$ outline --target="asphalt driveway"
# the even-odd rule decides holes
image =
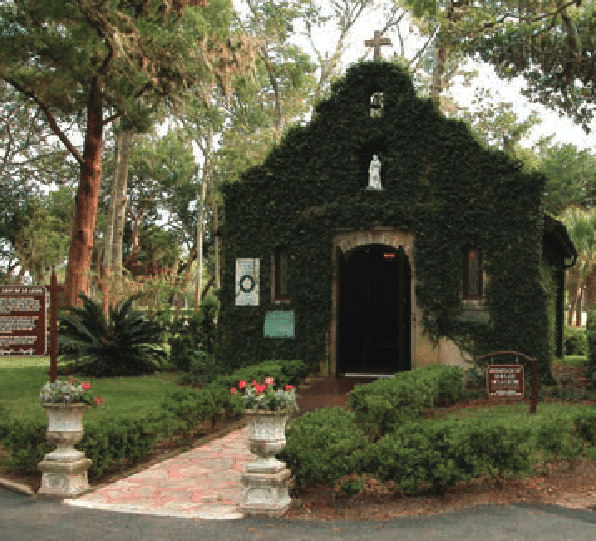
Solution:
[[[552,505],[487,506],[434,515],[402,518],[388,522],[326,522],[259,519],[205,520],[122,513],[74,507],[55,501],[34,498],[0,489],[0,541],[73,541],[202,540],[218,541],[253,540],[321,540],[354,541],[363,539],[413,541],[456,540],[461,541],[486,540],[497,541],[538,540],[543,541],[593,541],[596,537],[596,512],[565,509]]]

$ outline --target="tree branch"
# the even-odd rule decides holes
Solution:
[[[483,32],[488,29],[503,24],[504,20],[508,18],[512,18],[517,19],[519,23],[532,23],[540,21],[552,16],[553,16],[555,20],[557,15],[565,11],[569,7],[577,5],[577,0],[571,0],[564,4],[560,5],[558,8],[548,13],[546,13],[532,17],[517,17],[513,14],[508,12],[504,14],[500,17],[493,21],[484,23],[482,27],[473,30],[464,35],[464,37],[471,37]]]
[[[42,102],[33,90],[29,90],[14,80],[4,78],[4,80],[20,92],[34,101],[44,113],[52,130],[81,166],[84,164],[84,160],[79,152],[60,128],[55,117],[50,110],[48,105]]]
[[[440,28],[440,25],[437,25],[434,30],[434,31],[424,45],[417,53],[408,64],[410,66],[420,59],[420,58],[424,53],[430,44],[435,38]]]

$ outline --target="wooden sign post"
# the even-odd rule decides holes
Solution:
[[[523,398],[524,394],[523,365],[488,365],[486,368],[486,390],[488,398]],[[529,364],[531,372],[531,389],[529,414],[535,414],[537,409],[539,378],[539,365],[537,357],[531,358],[524,354],[517,351],[495,351],[474,359],[474,362],[478,365],[485,359],[493,360],[499,357],[515,357],[519,363],[519,357],[526,362],[526,367]],[[504,371],[495,369],[508,369]],[[489,374],[496,377],[489,377]]]
[[[57,358],[58,354],[57,333],[58,305],[58,293],[65,291],[65,285],[58,285],[55,270],[53,267],[49,289],[50,297],[50,370],[50,382],[54,383],[57,378]]]
[[[50,357],[50,382],[55,382],[57,378],[57,358],[58,354],[57,335],[58,301],[58,293],[64,291],[65,287],[57,284],[57,278],[53,267],[50,286],[0,286],[0,355],[13,356],[22,356],[26,355],[45,356],[49,353]],[[50,296],[50,324],[49,351],[47,347],[47,318],[46,295],[48,289]]]

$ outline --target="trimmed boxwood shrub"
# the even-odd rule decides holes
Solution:
[[[565,355],[571,355],[580,356],[587,355],[588,351],[587,331],[585,327],[566,326],[565,331]]]
[[[236,387],[239,381],[251,381],[256,380],[262,383],[266,377],[273,377],[277,385],[289,385],[298,386],[305,378],[309,373],[307,365],[303,361],[299,360],[285,361],[268,360],[254,365],[250,365],[237,370],[229,375],[218,376],[213,382],[213,386],[225,387],[228,391],[232,387]]]
[[[366,447],[366,439],[363,433],[354,423],[355,415],[340,408],[323,408],[295,419],[287,426],[286,435],[287,444],[283,451],[277,455],[291,470],[297,487],[312,482],[324,481],[330,487],[336,479],[360,470],[360,451]]]
[[[421,484],[430,486],[433,491],[441,493],[457,483],[483,474],[504,477],[507,472],[527,471],[529,467],[529,450],[528,439],[531,431],[528,426],[510,427],[501,420],[480,421],[471,419],[465,420],[412,422],[405,425],[368,447],[363,460],[365,472],[376,473],[383,481],[394,480],[398,491],[410,493],[417,493]]]
[[[356,422],[372,442],[402,425],[421,415],[424,406],[431,407],[439,402],[446,403],[454,403],[463,391],[463,371],[460,367],[444,366],[432,366],[396,374],[393,378],[378,380],[370,384],[357,386],[351,391],[349,401],[351,409],[356,413]]]

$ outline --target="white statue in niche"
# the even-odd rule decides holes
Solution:
[[[373,158],[370,164],[369,171],[369,180],[368,189],[382,189],[380,171],[381,167],[381,163],[377,155],[373,155]]]

